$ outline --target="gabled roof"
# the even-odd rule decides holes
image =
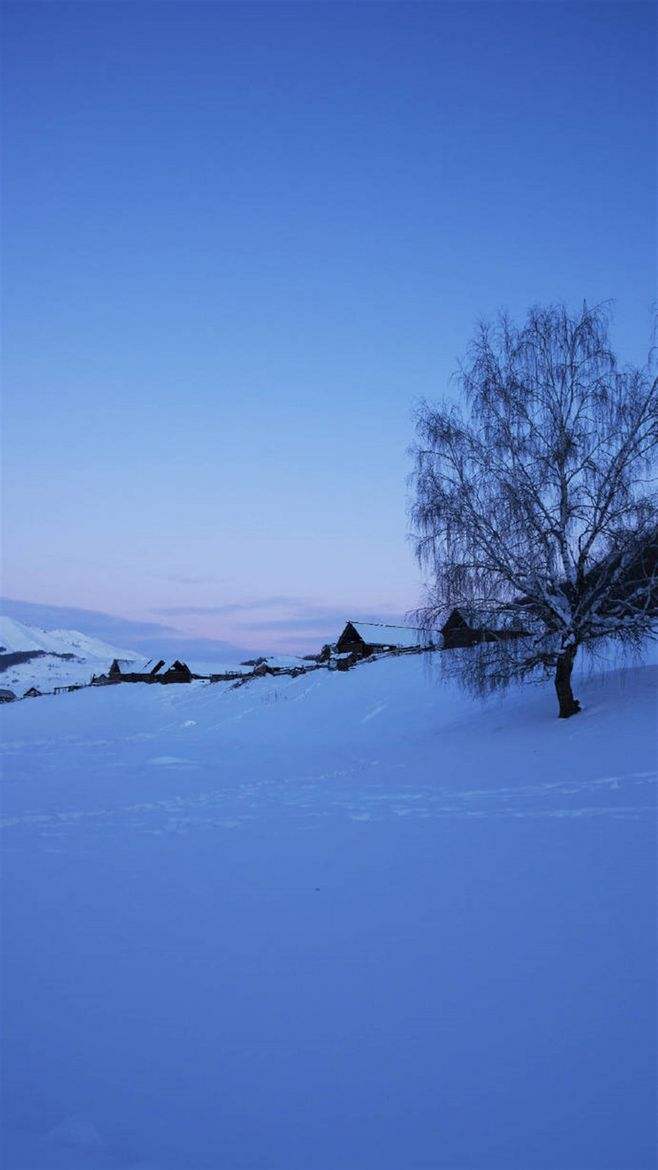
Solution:
[[[464,628],[468,629],[473,627],[473,616],[470,611],[462,607],[455,607],[450,613],[447,619],[441,628],[443,633],[444,632],[458,628]]]
[[[367,623],[356,621],[352,621],[348,623],[367,646],[391,646],[399,648],[411,648],[428,643],[430,639],[425,631],[411,627],[388,625],[381,623]]]
[[[514,617],[510,615],[503,616],[494,610],[460,605],[452,609],[447,619],[441,628],[441,633],[457,629],[468,629],[475,632],[485,629],[490,631],[502,633],[514,628]]]

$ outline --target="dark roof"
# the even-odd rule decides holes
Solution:
[[[451,612],[447,619],[441,628],[441,633],[458,628],[463,628],[472,629],[474,617],[471,613],[463,608],[455,607]]]
[[[511,624],[509,616],[498,614],[494,611],[466,606],[458,606],[453,608],[441,629],[442,633],[452,630],[465,629],[476,631],[485,629],[493,633],[497,632],[503,634],[514,628]]]

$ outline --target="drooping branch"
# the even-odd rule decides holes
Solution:
[[[564,646],[576,647],[602,637],[635,638],[650,632],[656,617],[657,594],[655,548],[658,519],[654,472],[658,425],[658,384],[647,368],[620,369],[608,342],[606,309],[585,307],[573,317],[563,307],[534,308],[520,328],[503,316],[495,326],[481,324],[459,374],[465,407],[422,405],[418,413],[412,516],[418,559],[431,577],[425,619],[434,621],[447,606],[464,605],[509,622],[522,618],[529,638],[498,653],[497,676],[517,677],[556,660]]]

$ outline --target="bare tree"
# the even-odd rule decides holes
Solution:
[[[621,368],[609,346],[607,310],[585,306],[577,315],[553,306],[533,309],[519,328],[503,315],[495,325],[480,324],[459,376],[465,407],[422,405],[418,412],[412,514],[418,558],[429,574],[428,594],[422,616],[426,624],[434,627],[450,606],[467,606],[483,623],[500,631],[500,640],[460,654],[463,682],[479,691],[496,688],[541,669],[554,672],[560,717],[567,718],[581,710],[570,686],[577,649],[611,637],[635,645],[652,632],[658,612],[658,502],[653,475],[658,434],[658,380],[645,368]]]

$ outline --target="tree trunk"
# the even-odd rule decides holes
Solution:
[[[558,658],[556,667],[555,684],[559,705],[559,718],[567,718],[580,712],[581,706],[578,700],[574,697],[571,685],[571,678],[577,647],[571,646],[563,651]]]

